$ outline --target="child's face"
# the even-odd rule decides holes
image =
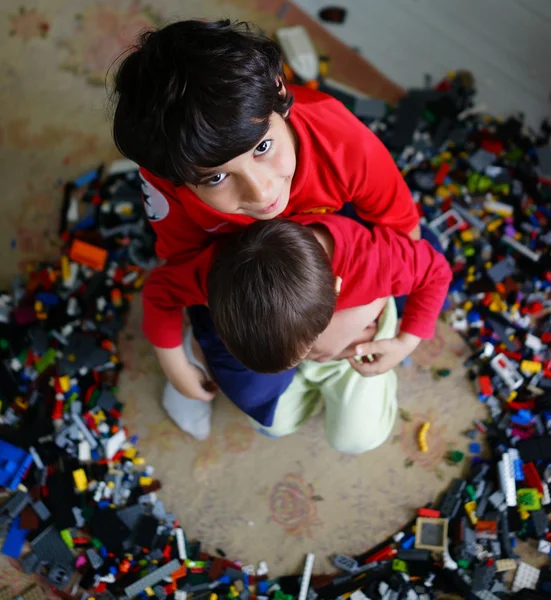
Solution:
[[[211,169],[205,169],[205,180],[198,185],[187,184],[201,200],[211,207],[224,213],[241,214],[260,220],[271,219],[282,213],[288,204],[292,179],[296,166],[296,157],[298,146],[298,139],[290,123],[278,114],[274,112],[270,119],[270,127],[265,137],[254,149],[239,156],[218,167]]]

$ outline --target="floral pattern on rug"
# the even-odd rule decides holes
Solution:
[[[271,519],[283,527],[284,531],[290,536],[314,538],[314,528],[324,524],[318,515],[317,500],[313,489],[298,473],[288,473],[278,482],[274,485],[270,493],[269,504]]]
[[[84,76],[91,85],[104,85],[106,74],[115,60],[125,52],[134,42],[136,37],[141,32],[158,26],[164,21],[156,10],[138,0],[106,0],[95,4],[81,13],[76,15],[77,27],[74,35],[62,41],[62,46],[69,52],[69,56],[63,64],[63,68],[79,76]]]
[[[18,12],[9,16],[10,28],[9,35],[27,41],[34,38],[46,38],[51,28],[48,18],[42,13],[33,8],[28,10],[25,6],[20,6]]]

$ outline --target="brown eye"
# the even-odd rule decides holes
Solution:
[[[270,149],[272,145],[272,140],[264,140],[256,147],[254,152],[256,156],[262,155],[268,152]]]

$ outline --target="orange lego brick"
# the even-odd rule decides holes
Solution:
[[[69,254],[70,259],[75,262],[82,264],[98,271],[103,271],[107,259],[108,253],[106,250],[77,239],[72,244]]]

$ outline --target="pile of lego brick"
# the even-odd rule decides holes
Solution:
[[[472,440],[480,431],[485,437],[488,459],[475,455],[468,480],[456,480],[443,498],[431,527],[436,531],[440,518],[440,542],[448,536],[449,556],[444,551],[444,564],[456,563],[436,575],[435,586],[470,597],[489,598],[506,596],[499,573],[515,566],[514,539],[535,539],[540,553],[551,555],[550,513],[551,455],[551,153],[549,142],[551,127],[545,121],[538,132],[526,128],[520,116],[501,120],[480,113],[475,107],[473,81],[467,72],[451,74],[433,89],[412,91],[394,112],[381,115],[381,105],[372,106],[362,117],[390,149],[416,199],[423,223],[440,238],[455,276],[450,295],[454,307],[446,314],[450,325],[460,333],[475,352],[465,363],[480,400],[488,406],[489,419],[466,433]],[[512,591],[530,588],[529,598],[551,597],[551,567],[540,570],[521,563],[514,578]],[[480,444],[472,443],[472,451],[479,455]],[[461,453],[454,452],[450,460],[461,460]]]
[[[551,323],[549,229],[551,198],[548,129],[532,134],[516,118],[501,122],[479,115],[472,107],[474,93],[469,75],[462,73],[445,80],[434,89],[412,91],[392,113],[382,103],[356,99],[351,107],[390,147],[414,194],[424,221],[440,238],[455,272],[449,321],[474,349],[466,367],[490,413],[486,422],[477,422],[468,436],[486,441],[488,455],[474,456],[467,479],[455,479],[436,505],[423,507],[399,532],[358,557],[334,556],[337,575],[312,575],[313,555],[307,557],[304,575],[269,579],[266,562],[248,566],[202,550],[200,543],[187,540],[175,516],[166,512],[157,493],[161,485],[136,449],[136,440],[125,428],[116,386],[122,366],[117,351],[118,336],[124,325],[133,293],[140,289],[146,271],[153,263],[153,237],[141,204],[140,181],[134,166],[122,161],[66,185],[60,228],[62,248],[59,260],[40,264],[0,298],[0,531],[2,552],[19,560],[25,572],[38,573],[65,599],[118,598],[281,600],[301,599],[429,600],[442,591],[482,600],[505,598],[548,598],[551,593],[551,567],[537,569],[519,561],[515,551],[515,539],[533,539],[543,554],[550,553],[551,411]],[[506,572],[515,569],[512,589],[504,584]],[[448,458],[455,463],[463,458],[457,450]],[[424,431],[423,444],[430,445],[430,432]]]

